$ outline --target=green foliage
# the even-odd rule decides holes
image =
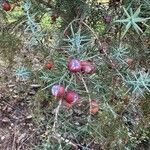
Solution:
[[[89,6],[89,4],[88,6],[85,0],[76,0],[72,1],[68,0],[58,0],[53,2],[55,3],[54,6],[54,12],[58,13],[64,20],[63,25],[61,26],[65,26],[66,25],[74,19],[80,17],[81,17],[82,14],[84,19],[84,17],[87,13],[89,9],[88,10]]]
[[[41,79],[44,80],[46,86],[43,89],[49,88],[54,84],[58,83],[63,85],[70,89],[75,89],[82,95],[81,102],[81,106],[85,102],[84,108],[74,107],[69,111],[60,110],[61,112],[58,117],[58,133],[64,133],[76,139],[78,142],[83,140],[83,139],[87,142],[91,140],[94,136],[96,141],[102,143],[106,140],[111,142],[110,146],[104,144],[104,149],[115,149],[118,147],[121,149],[127,149],[136,146],[136,138],[133,133],[126,124],[130,123],[135,127],[137,123],[133,115],[135,113],[139,110],[133,111],[136,108],[129,107],[127,110],[132,109],[126,112],[125,116],[123,112],[126,111],[123,101],[122,103],[117,97],[117,102],[111,103],[110,101],[111,93],[115,92],[116,96],[120,97],[121,96],[127,94],[126,91],[128,91],[128,87],[121,86],[117,89],[120,91],[116,91],[118,85],[114,85],[114,88],[111,84],[112,76],[111,70],[106,69],[105,63],[98,53],[97,54],[97,49],[94,44],[92,44],[93,35],[84,27],[76,32],[74,32],[72,23],[70,26],[71,30],[71,34],[65,42],[63,47],[68,47],[64,50],[65,56],[62,52],[58,51],[53,54],[54,64],[56,65],[54,71],[53,69],[49,71],[43,70],[42,73]],[[121,75],[123,82],[132,87],[133,97],[136,92],[143,96],[143,92],[137,91],[144,88],[146,89],[145,85],[148,85],[149,81],[148,76],[134,76],[135,80],[129,77],[132,71],[129,68],[128,72],[125,70],[123,70],[122,67],[127,67],[126,59],[130,52],[127,48],[121,44],[117,47],[112,47],[112,53],[109,54],[111,58],[121,64],[121,67],[121,68],[115,68],[112,74],[125,74],[126,79]],[[71,74],[67,69],[67,61],[69,56],[78,58],[82,60],[87,59],[93,60],[96,66],[97,70],[94,74],[90,75]],[[100,106],[101,110],[96,118],[90,118],[88,113],[89,107],[88,102],[89,96],[84,89],[85,83],[90,93],[90,98],[99,99]],[[82,114],[76,122],[76,113]],[[119,116],[119,112],[123,113],[123,117],[120,121]],[[84,50],[81,43],[81,42],[85,37]],[[63,139],[60,144],[64,149],[67,147],[63,145]],[[88,146],[79,145],[83,148],[88,149]],[[124,143],[127,138],[129,140],[128,144]],[[85,81],[83,83],[82,77]],[[122,95],[119,94],[123,91]],[[61,72],[57,71],[61,69]],[[70,52],[70,47],[72,49]],[[112,126],[112,121],[114,123]],[[50,143],[47,145],[50,146]],[[83,34],[81,37],[81,33]]]
[[[125,47],[120,44],[119,47],[115,48],[113,48],[113,53],[111,57],[114,59],[115,59],[120,63],[126,64],[125,60],[128,55],[127,54],[129,53],[126,47]]]
[[[9,22],[14,22],[18,20],[19,18],[23,16],[23,11],[21,7],[15,7],[13,11],[12,12],[7,14],[6,16]]]
[[[133,89],[133,93],[137,93],[143,95],[143,92],[146,91],[150,92],[150,78],[149,73],[147,73],[143,71],[139,71],[135,73],[134,72],[131,78],[129,75],[128,75],[126,79],[126,83],[132,86]]]
[[[69,43],[67,44],[71,46],[67,49],[70,51],[77,51],[77,53],[80,53],[83,49],[83,48],[90,43],[87,43],[91,40],[86,37],[88,36],[83,35],[85,36],[81,36],[81,32],[80,29],[75,33],[71,24],[71,32],[72,36],[71,34],[72,37],[69,37],[68,35],[68,39],[65,39],[63,40]]]
[[[45,28],[50,28],[52,24],[52,22],[48,13],[44,14],[44,15],[41,20],[41,26]]]
[[[1,31],[0,36],[0,43],[1,47],[0,50],[0,54],[5,61],[5,59],[8,60],[10,62],[12,61],[14,57],[16,52],[21,48],[21,40],[14,34],[9,32],[11,31],[7,30],[7,28],[5,28]]]
[[[28,69],[23,66],[20,66],[20,67],[16,69],[15,74],[18,79],[25,80],[29,78],[30,72],[27,70]]]
[[[143,23],[148,20],[149,19],[150,19],[150,18],[146,18],[139,17],[139,15],[141,11],[141,7],[139,7],[133,14],[133,9],[131,8],[129,9],[130,11],[130,15],[127,10],[127,9],[126,9],[123,7],[124,12],[127,17],[126,19],[118,20],[117,20],[114,22],[121,23],[122,23],[126,25],[125,28],[125,30],[122,36],[123,37],[128,31],[132,26],[139,35],[141,31],[141,33],[143,33],[142,29],[139,27],[138,23],[140,23],[140,22],[144,24],[145,25],[147,24]]]
[[[27,28],[24,30],[29,33],[31,32],[33,34],[29,37],[30,41],[30,45],[31,47],[34,46],[39,45],[37,44],[41,43],[42,40],[44,36],[44,34],[39,23],[36,21],[35,16],[37,15],[36,13],[32,14],[30,12],[32,7],[32,3],[28,0],[24,2],[23,5],[24,12],[27,19]]]

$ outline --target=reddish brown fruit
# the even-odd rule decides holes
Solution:
[[[57,17],[58,19],[58,14],[56,13],[52,15],[51,16],[51,20],[54,22],[56,22]]]
[[[91,114],[96,114],[99,110],[99,106],[96,101],[97,100],[91,100],[90,105],[90,110],[89,110]]]
[[[111,16],[107,15],[109,16],[104,16],[103,18],[105,23],[111,23],[112,19],[112,16]]]
[[[76,73],[81,71],[81,66],[82,68],[81,64],[81,60],[80,62],[78,59],[70,59],[68,63],[68,70],[73,73]]]
[[[54,22],[56,22],[56,18],[57,19],[55,16],[51,16],[51,20]]]
[[[65,93],[65,89],[62,85],[56,84],[57,85],[53,85],[51,89],[52,95],[56,97],[63,97]]]
[[[80,96],[79,98],[78,92],[77,94],[75,91],[68,91],[66,94],[65,99],[67,103],[72,104],[80,100]]]
[[[134,61],[132,60],[134,59],[128,58],[127,57],[126,61],[129,66],[133,64]]]
[[[81,70],[83,73],[90,74],[94,72],[95,68],[92,63],[93,62],[87,61],[81,61],[81,66],[82,66]]]
[[[126,105],[127,104],[129,103],[129,98],[130,100],[129,96],[123,96],[122,99]]]
[[[116,65],[112,62],[110,63],[107,64],[107,65],[109,69],[113,69],[115,66]]]
[[[99,52],[102,54],[106,54],[109,48],[109,47],[107,42],[102,42],[101,45],[100,49],[99,47]]]
[[[54,66],[53,62],[49,62],[48,64],[47,62],[45,66],[47,70],[48,68],[49,70],[53,68]]]
[[[8,11],[12,10],[11,9],[11,6],[9,2],[5,1],[2,3],[2,6],[3,10]]]

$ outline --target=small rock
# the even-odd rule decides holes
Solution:
[[[22,106],[26,105],[22,102],[19,104]]]
[[[17,95],[13,95],[15,96],[11,96],[17,100],[19,100],[20,97]]]
[[[36,94],[37,93],[33,90],[32,89],[29,93],[28,91],[28,95],[30,95],[31,96]]]
[[[19,92],[16,90],[12,91],[16,94]]]
[[[19,136],[16,142],[18,144],[22,141],[23,141],[24,138],[25,140],[26,133],[22,133],[24,134],[21,134],[20,138]]]
[[[11,112],[12,110],[11,106],[10,108],[9,106],[7,109],[7,112]]]
[[[3,107],[2,111],[6,111],[7,107],[7,105]]]
[[[2,136],[1,139],[2,142],[5,138],[5,136]]]
[[[11,117],[15,120],[18,120],[19,118],[18,117],[14,115],[14,116]]]
[[[9,89],[10,92],[14,91],[12,90],[14,89]]]
[[[7,128],[10,130],[12,130],[12,127],[10,126]]]
[[[9,123],[10,121],[10,119],[6,117],[2,119],[2,122],[5,123]]]
[[[29,115],[25,118],[28,119],[32,119],[32,115]]]

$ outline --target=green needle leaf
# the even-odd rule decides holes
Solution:
[[[122,36],[122,39],[128,31],[131,26],[131,22],[129,22],[126,26],[125,30]]]
[[[134,22],[133,21],[133,26],[137,33],[139,34],[139,30],[142,34],[143,33],[142,29]]]

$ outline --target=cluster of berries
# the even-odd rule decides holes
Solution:
[[[72,105],[73,104],[79,102],[80,98],[79,94],[75,91],[71,90],[69,90],[65,92],[65,90],[64,86],[57,84],[55,85],[53,85],[51,89],[52,95],[58,98],[64,98],[64,99],[67,103]],[[95,114],[97,113],[99,109],[99,105],[97,104],[96,100],[92,99],[94,100],[91,100],[89,106],[90,104],[90,108],[89,111],[91,114]]]
[[[95,68],[92,63],[93,62],[87,61],[81,61],[77,59],[69,59],[68,64],[68,69],[71,73],[75,73],[80,72],[90,74],[94,72]],[[78,94],[74,91],[70,90],[66,92],[65,93],[65,88],[61,85],[57,84],[53,86],[51,90],[52,91],[52,95],[56,97],[63,97],[65,96],[66,101],[69,103],[73,103],[79,100],[80,99]],[[46,64],[46,68],[50,70],[51,69],[54,67],[54,63],[52,62],[50,62]]]
[[[52,86],[51,91],[52,95],[57,98],[63,98],[63,100],[69,104],[71,104],[71,105],[76,103],[80,101],[80,97],[78,93],[74,90],[69,90],[65,91],[65,87],[64,86],[59,84],[56,84]],[[88,60],[82,61],[78,60],[80,59],[70,58],[68,62],[67,67],[70,72],[75,74],[76,73],[90,74],[94,73],[95,69],[95,67],[91,61],[86,61]],[[90,108],[89,110],[91,114],[94,114],[98,112],[98,105],[96,101],[97,100],[91,100],[90,103]],[[48,63],[47,63],[45,67],[50,70],[54,67],[54,63],[52,61]]]
[[[76,59],[72,58],[74,59],[69,59],[68,64],[68,69],[71,73],[75,73],[82,72],[80,73],[90,74],[94,73],[95,69],[95,67],[92,62],[88,60],[82,61],[81,61],[77,59]],[[54,63],[52,62],[48,62],[45,66],[46,68],[50,70],[51,69],[54,67]]]
[[[61,85],[57,84],[55,85],[53,85],[51,89],[52,95],[58,98],[64,98],[65,99],[67,103],[72,104],[79,101],[80,99],[80,98],[77,92],[73,91],[74,90],[69,90],[65,92],[65,87]]]

